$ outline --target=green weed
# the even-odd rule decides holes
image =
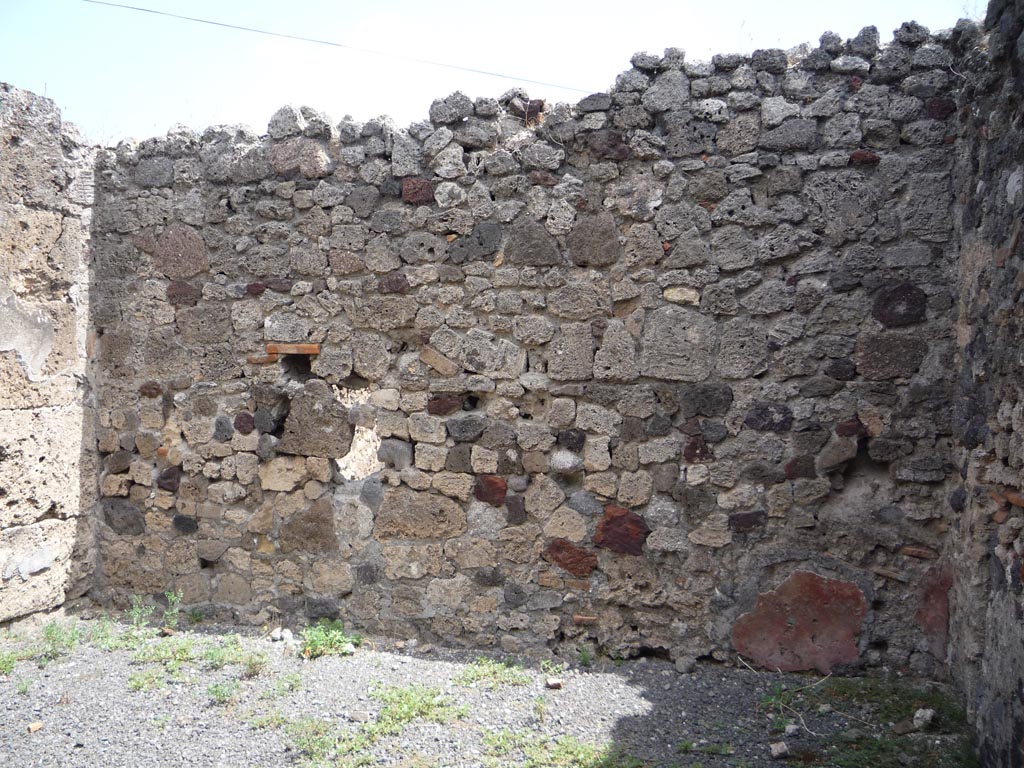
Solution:
[[[614,745],[599,746],[583,742],[573,737],[564,735],[553,738],[542,734],[525,734],[505,730],[486,734],[484,738],[485,754],[484,764],[495,767],[508,765],[511,759],[522,768],[643,768],[645,762],[623,752]]]
[[[165,686],[165,680],[162,671],[158,668],[152,668],[130,674],[128,678],[128,686],[130,691],[137,692],[145,692]]]
[[[318,623],[309,626],[302,630],[301,634],[303,642],[299,652],[306,660],[326,655],[352,655],[361,642],[361,638],[355,635],[346,635],[341,621],[322,619]]]
[[[71,653],[83,636],[83,629],[78,624],[65,624],[55,621],[46,624],[43,628],[41,636],[41,645],[35,649],[34,657],[40,666],[44,666],[49,662]]]
[[[202,660],[208,669],[220,669],[227,665],[244,664],[247,654],[243,647],[240,635],[236,634],[228,636],[221,641],[206,648],[202,654]]]
[[[266,654],[261,652],[257,653],[247,653],[242,660],[242,669],[240,676],[244,679],[252,679],[260,675],[265,669],[267,665],[267,659]]]
[[[27,695],[33,681],[26,679],[19,679],[16,684],[16,692],[20,695]]]
[[[16,654],[8,652],[0,652],[0,676],[9,676],[13,670],[17,659]]]
[[[897,766],[909,761],[926,768],[966,768],[979,765],[970,740],[965,716],[957,701],[941,686],[896,678],[865,677],[847,678],[829,677],[799,688],[787,689],[777,682],[761,699],[761,706],[773,713],[771,729],[782,730],[791,715],[798,718],[826,704],[839,715],[856,711],[856,717],[865,727],[846,735],[834,736],[826,741],[822,754],[808,753],[803,761],[838,768],[859,768],[864,765]],[[937,712],[926,739],[917,734],[898,735],[892,728],[894,724],[912,719],[914,713],[923,707]]]
[[[282,676],[276,680],[271,688],[263,693],[262,698],[267,699],[274,699],[297,690],[301,687],[302,681],[301,676],[296,673],[290,673]]]
[[[545,659],[540,662],[540,669],[543,674],[547,676],[557,676],[565,672],[566,668],[566,664],[563,662],[557,662],[547,659]]]
[[[181,604],[184,594],[182,590],[174,591],[167,590],[164,595],[167,601],[167,606],[164,610],[162,616],[162,626],[174,629],[178,627]]]
[[[240,687],[238,681],[234,680],[229,680],[216,683],[209,685],[207,689],[207,693],[215,704],[223,706],[231,703],[236,700]]]
[[[149,626],[149,621],[155,610],[155,606],[146,602],[141,596],[132,595],[132,607],[126,611],[126,617],[130,623],[128,629],[122,632],[118,640],[119,647],[126,648],[136,648],[148,639],[155,635],[155,630]]]
[[[133,654],[132,661],[136,663],[159,663],[176,668],[182,663],[194,661],[197,656],[194,646],[194,640],[188,637],[172,636],[138,647]]]
[[[248,722],[251,727],[258,730],[265,730],[275,728],[281,728],[287,726],[290,721],[277,708],[268,713],[259,715],[250,719]]]
[[[449,697],[441,696],[437,689],[418,685],[411,685],[406,687],[379,687],[371,690],[371,696],[381,702],[383,706],[375,723],[367,724],[367,729],[377,737],[399,733],[405,725],[413,720],[421,719],[444,724],[467,714],[465,707],[455,705]]]
[[[480,656],[453,678],[456,684],[468,686],[476,686],[490,690],[505,686],[518,686],[527,685],[531,682],[531,678],[520,666],[490,659]]]
[[[533,711],[535,716],[542,725],[545,721],[547,710],[547,703],[546,699],[542,694],[541,696],[536,697],[533,704]]]

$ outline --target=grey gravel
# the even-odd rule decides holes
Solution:
[[[99,622],[79,621],[86,637],[71,653],[40,667],[30,659],[18,661],[9,677],[0,676],[0,752],[12,766],[275,766],[304,764],[285,727],[255,727],[255,719],[275,715],[292,720],[310,716],[351,730],[375,719],[381,706],[371,693],[377,687],[429,685],[465,708],[466,716],[448,724],[414,721],[399,734],[374,743],[371,765],[473,766],[522,764],[522,758],[489,756],[483,737],[503,730],[552,738],[568,735],[593,745],[610,744],[646,766],[772,766],[772,743],[780,739],[764,702],[774,689],[811,685],[817,678],[754,672],[748,669],[700,663],[685,675],[657,657],[618,662],[601,658],[586,668],[572,662],[558,669],[559,689],[548,684],[558,660],[494,658],[521,665],[531,681],[527,685],[467,686],[456,679],[481,653],[382,639],[365,640],[354,655],[303,660],[296,644],[272,639],[285,633],[203,625],[178,633],[202,647],[238,633],[245,650],[267,655],[267,666],[255,679],[240,679],[240,668],[232,664],[213,671],[198,661],[184,663],[174,676],[157,664],[134,663],[131,650],[103,650],[89,638]],[[785,730],[789,750],[815,746],[814,734],[834,734],[860,724],[826,709]],[[31,647],[38,634],[18,628],[0,636],[0,655]],[[129,676],[158,669],[165,684],[149,691],[130,691]],[[208,691],[210,684],[238,682],[237,700],[225,705],[215,704]],[[283,682],[298,675],[302,683],[287,691]],[[35,732],[28,731],[31,723],[43,723]]]

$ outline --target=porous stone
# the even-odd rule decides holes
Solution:
[[[167,227],[157,239],[154,250],[154,266],[170,279],[183,280],[207,271],[209,267],[209,259],[206,244],[199,232],[187,225],[175,222]]]
[[[445,539],[460,535],[466,530],[466,511],[456,502],[442,495],[399,488],[389,489],[385,492],[376,516],[373,532],[376,537],[383,539]]]
[[[855,354],[856,369],[864,378],[872,380],[883,380],[909,377],[917,371],[928,352],[928,343],[918,336],[905,335],[894,332],[885,332],[874,334],[865,334],[858,337]]]
[[[694,382],[704,380],[710,374],[717,327],[711,319],[695,311],[681,307],[670,306],[658,309],[648,315],[645,321],[641,344],[640,367],[642,375],[665,379]]]
[[[550,266],[564,263],[564,259],[560,252],[554,239],[541,224],[529,219],[521,217],[510,227],[504,250],[506,256],[511,264],[523,266]]]
[[[292,399],[281,440],[277,447],[278,452],[306,456],[317,456],[325,458],[341,458],[348,453],[352,441],[353,431],[348,419],[348,411],[336,398],[324,382],[314,380],[307,383],[303,391]]]
[[[619,241],[619,232],[611,215],[606,212],[596,214],[582,214],[577,217],[575,225],[566,239],[568,254],[571,261],[578,266],[589,266],[600,267],[614,264],[622,258],[624,254],[622,246]]]

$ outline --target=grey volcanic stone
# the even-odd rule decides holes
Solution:
[[[658,309],[649,314],[645,322],[641,346],[640,368],[643,375],[658,378],[686,381],[701,381],[710,375],[712,364],[712,354],[715,344],[717,332],[715,321],[696,311],[672,306]]]
[[[351,445],[353,432],[348,420],[348,411],[335,397],[326,383],[317,379],[307,382],[304,390],[292,399],[283,434],[277,449],[281,453],[328,458],[341,458],[347,454]]]
[[[901,283],[896,285],[884,288],[877,294],[872,307],[872,316],[886,327],[900,327],[914,324],[924,321],[927,304],[927,295],[918,287],[910,283]]]
[[[558,249],[557,243],[542,225],[530,219],[521,217],[511,226],[505,248],[505,253],[510,263],[525,266],[548,266],[561,264],[565,261]]]
[[[873,334],[864,334],[858,338],[855,357],[857,370],[865,379],[880,380],[909,377],[918,370],[928,351],[928,342],[916,335],[905,335],[894,332]]]
[[[569,257],[573,263],[579,266],[607,266],[615,263],[625,255],[619,240],[619,231],[611,215],[606,212],[598,214],[582,214],[578,217],[575,225],[566,240]]]

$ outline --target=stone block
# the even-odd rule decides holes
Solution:
[[[713,320],[695,310],[676,306],[667,306],[651,312],[645,321],[641,345],[640,366],[642,375],[664,379],[694,382],[706,379],[712,370],[712,356],[718,331]]]
[[[445,539],[460,535],[466,528],[466,512],[459,504],[441,495],[398,488],[386,490],[377,514],[374,527],[374,536],[383,539],[401,538],[406,539]]]
[[[302,391],[292,398],[282,437],[276,449],[281,453],[328,458],[341,458],[347,454],[351,446],[353,431],[348,419],[348,410],[336,398],[328,385],[324,381],[310,380]]]

